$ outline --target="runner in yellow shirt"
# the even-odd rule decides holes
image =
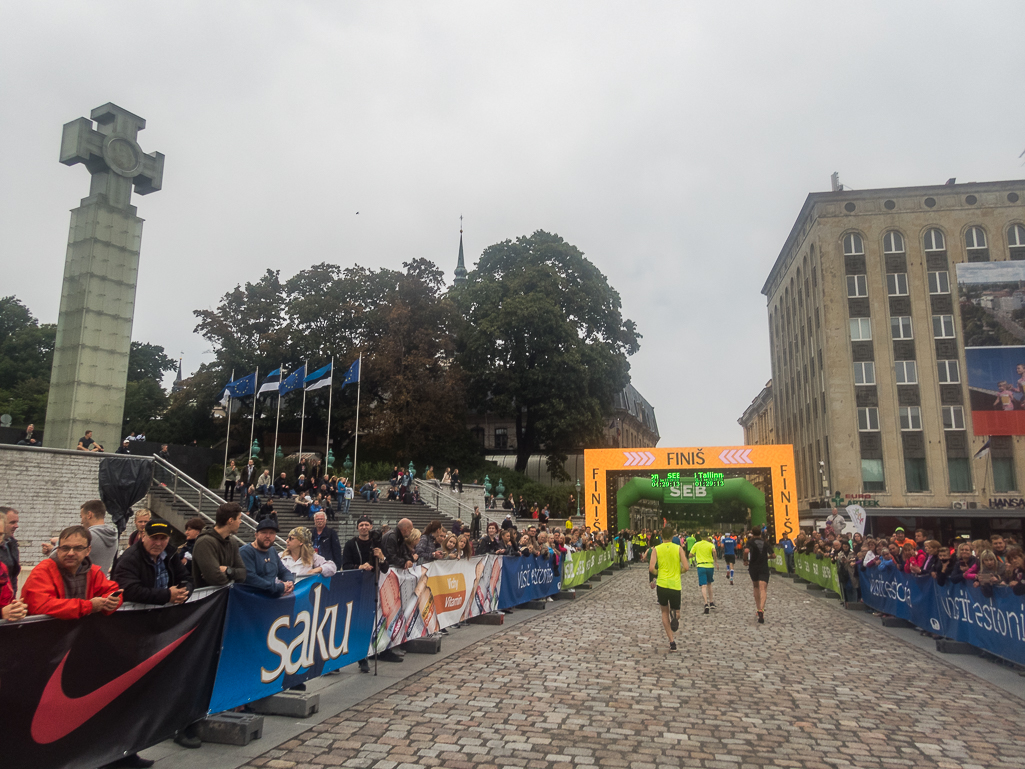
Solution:
[[[657,600],[661,608],[662,623],[668,639],[671,652],[678,651],[674,635],[679,626],[679,614],[682,593],[681,574],[689,569],[683,549],[671,541],[673,534],[671,527],[665,527],[662,531],[662,543],[650,549],[649,573],[656,589]]]
[[[703,538],[699,535],[696,542],[690,550],[691,555],[694,559],[698,570],[698,580],[705,603],[704,614],[709,614],[710,608],[716,608],[713,597],[712,586],[714,579],[714,571],[717,559],[715,547],[711,541],[711,537]]]

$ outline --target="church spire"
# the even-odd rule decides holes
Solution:
[[[464,284],[466,281],[467,272],[464,261],[462,215],[460,217],[460,233],[458,257],[457,266],[454,272],[454,285],[457,286]]]

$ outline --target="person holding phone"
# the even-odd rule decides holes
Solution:
[[[107,578],[100,567],[89,562],[92,535],[87,527],[76,525],[64,529],[58,537],[57,558],[44,558],[31,572],[24,586],[22,596],[30,615],[47,615],[63,619],[76,619],[95,613],[112,614],[123,603],[119,584]]]
[[[130,602],[155,605],[178,604],[185,602],[193,590],[191,574],[182,563],[182,559],[167,551],[172,529],[169,524],[159,519],[151,519],[146,523],[143,536],[118,559],[111,576],[124,589],[124,599]]]

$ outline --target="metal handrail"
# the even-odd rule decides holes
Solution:
[[[474,505],[462,501],[458,494],[445,491],[438,481],[425,481],[415,477],[413,481],[420,492],[421,500],[432,505],[429,498],[433,497],[433,507],[438,510],[467,524],[471,524]],[[456,515],[452,515],[450,511],[454,503]],[[448,504],[444,506],[440,503],[443,498]]]
[[[159,456],[154,455],[154,468],[153,481],[168,489],[177,500],[189,507],[200,517],[209,522],[214,523],[213,512],[227,501]],[[240,524],[255,535],[258,522],[243,511]],[[275,544],[280,549],[285,549],[286,543],[284,538],[276,535]],[[195,494],[196,504],[182,494],[190,492]],[[208,513],[203,510],[204,500],[207,504]],[[161,474],[166,480],[159,478]]]

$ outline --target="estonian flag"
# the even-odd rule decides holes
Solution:
[[[305,378],[306,368],[305,363],[280,383],[280,394],[283,395],[303,388],[303,382]]]
[[[256,390],[256,371],[249,375],[231,382],[225,386],[225,391],[231,398],[240,398],[254,394]]]
[[[343,387],[351,383],[356,383],[360,381],[360,359],[358,359],[349,368],[341,385]]]
[[[262,394],[266,392],[275,393],[273,392],[278,392],[282,375],[280,367],[271,372],[263,381],[259,389],[258,394]]]
[[[330,387],[332,383],[332,364],[329,364],[305,377],[305,387],[307,391],[311,391],[325,387]]]
[[[987,439],[985,443],[980,449],[973,457],[973,460],[976,460],[985,456],[990,453],[991,439]]]

